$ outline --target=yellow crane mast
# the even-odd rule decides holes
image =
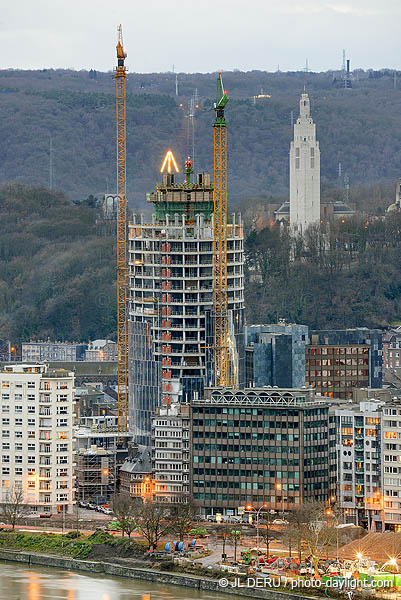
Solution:
[[[228,101],[227,95],[224,89],[221,72],[217,81],[217,101],[214,105],[216,116],[213,126],[214,130],[214,382],[215,386],[229,386],[231,381],[227,342],[228,334],[227,270],[227,126],[224,115],[224,109]]]
[[[128,427],[128,318],[127,304],[128,298],[127,223],[126,174],[126,83],[127,73],[125,65],[126,54],[123,45],[122,28],[121,24],[118,28],[117,57],[117,65],[115,69],[116,89],[116,114],[117,136],[117,307],[118,361],[118,432],[126,432]]]

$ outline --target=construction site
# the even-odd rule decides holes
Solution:
[[[244,383],[244,241],[241,217],[233,215],[231,224],[227,224],[227,125],[225,113],[228,97],[223,84],[222,73],[218,75],[216,101],[214,105],[215,118],[211,122],[214,134],[214,181],[208,173],[194,171],[192,158],[188,156],[185,161],[182,178],[172,150],[168,150],[160,170],[162,181],[157,184],[155,191],[147,194],[147,202],[153,204],[152,222],[146,223],[143,215],[133,217],[132,223],[128,223],[126,188],[126,55],[120,26],[117,46],[116,89],[117,149],[117,273],[118,307],[118,431],[122,434],[129,431],[138,443],[150,445],[150,417],[157,407],[177,402],[185,403],[202,396],[205,386],[238,387]]]
[[[136,443],[150,445],[151,417],[158,407],[188,402],[203,396],[205,387],[237,387],[244,384],[245,373],[244,314],[244,237],[241,216],[233,214],[231,223],[227,223],[227,125],[225,113],[228,97],[223,84],[222,73],[218,74],[216,100],[211,124],[214,136],[214,179],[202,170],[195,173],[193,159],[187,155],[181,174],[172,150],[168,149],[160,170],[161,180],[154,191],[147,194],[146,203],[153,205],[153,213],[148,223],[142,215],[133,215],[132,222],[128,219],[126,147],[127,133],[126,100],[127,66],[121,25],[118,27],[117,64],[114,70],[116,85],[116,149],[117,184],[116,205],[117,267],[117,380],[118,402],[116,427],[107,433],[80,428],[77,432],[77,497],[81,500],[96,498],[108,500],[118,484],[117,472],[128,452],[128,441],[133,438]],[[193,137],[191,146],[194,153]]]

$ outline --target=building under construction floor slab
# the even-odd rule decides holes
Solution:
[[[188,403],[195,397],[202,397],[204,386],[213,382],[214,278],[214,190],[209,174],[199,173],[195,182],[191,181],[192,164],[189,158],[185,164],[185,182],[176,182],[174,173],[166,173],[154,192],[148,194],[148,202],[153,203],[154,213],[149,223],[135,216],[129,228],[130,300],[130,343],[129,366],[130,427],[137,443],[150,445],[151,415],[157,407],[177,402]],[[235,384],[242,385],[244,370],[244,291],[243,268],[244,263],[243,228],[240,215],[233,215],[232,223],[227,225],[227,257],[228,359]]]

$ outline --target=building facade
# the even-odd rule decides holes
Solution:
[[[401,326],[383,334],[383,368],[390,369],[398,369],[401,365]]]
[[[73,503],[73,396],[74,376],[72,372],[52,371],[46,365],[36,364],[14,364],[4,367],[0,372],[1,408],[1,498],[3,503],[16,492],[22,492],[24,502],[32,508],[32,512],[44,513],[71,512]]]
[[[382,402],[375,400],[369,400],[358,403],[348,403],[332,408],[336,419],[336,425],[337,439],[336,443],[338,484],[336,496],[340,507],[344,512],[347,522],[352,522],[358,525],[367,526],[378,520],[377,510],[374,506],[378,497],[378,492],[382,491],[382,455],[381,448],[382,426]]]
[[[21,344],[22,362],[73,362],[83,360],[84,355],[87,345],[64,342],[26,342]]]
[[[305,386],[305,349],[308,337],[308,327],[303,325],[288,324],[283,321],[277,324],[263,325],[251,325],[245,327],[246,363],[246,387],[253,387],[277,386],[283,388],[300,388]]]
[[[319,143],[316,139],[316,127],[310,115],[310,102],[308,94],[302,93],[300,101],[300,114],[294,126],[294,139],[291,143],[290,152],[290,226],[294,232],[302,234],[309,226],[320,222],[320,154]]]
[[[317,393],[333,398],[352,398],[354,388],[382,388],[382,332],[378,330],[371,330],[364,328],[357,329],[310,331],[306,352],[306,386],[314,388]]]
[[[109,340],[102,339],[98,339],[90,342],[85,352],[84,359],[85,361],[96,362],[113,362],[117,361],[118,357],[118,353],[117,346],[116,342]]]
[[[154,483],[154,500],[162,502],[183,503],[188,501],[189,496],[190,428],[190,410],[188,404],[174,404],[156,408],[156,413],[152,418],[151,450],[152,454],[152,476]]]
[[[185,183],[175,183],[173,175],[166,175],[156,191],[148,195],[148,201],[154,204],[154,213],[150,223],[145,223],[143,216],[129,225],[130,287],[130,302],[131,338],[129,359],[130,425],[138,442],[150,445],[150,417],[158,405],[189,401],[195,394],[202,395],[205,384],[210,383],[212,352],[209,348],[213,342],[213,311],[214,269],[213,188],[208,174],[198,174],[196,183],[192,183],[188,175]],[[234,216],[227,228],[228,289],[228,348],[231,368],[239,385],[244,375],[244,350],[243,327],[244,320],[243,275],[243,231],[241,219]]]
[[[283,512],[296,507],[306,500],[327,501],[335,492],[336,485],[335,446],[335,430],[334,419],[329,416],[329,406],[326,401],[316,399],[312,390],[252,389],[241,390],[208,389],[204,398],[191,400],[191,496],[203,512],[224,513],[251,504],[257,508],[264,505],[271,509]]]

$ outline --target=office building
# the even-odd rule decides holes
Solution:
[[[371,330],[364,328],[357,329],[310,331],[306,351],[306,387],[313,387],[316,392],[332,398],[352,398],[354,388],[382,388],[382,332],[378,330]]]
[[[255,387],[276,386],[283,388],[300,388],[305,386],[305,349],[308,337],[308,327],[303,325],[289,324],[282,321],[277,324],[263,325],[251,325],[245,327],[246,363],[246,387]]]
[[[191,402],[191,493],[200,510],[206,513],[221,513],[251,504],[258,508],[265,504],[267,508],[281,512],[294,508],[306,500],[328,501],[336,490],[335,439],[334,418],[329,416],[329,405],[326,400],[316,398],[312,390],[298,389],[256,389],[234,390],[209,388],[203,398],[194,398]]]
[[[24,502],[32,508],[32,512],[44,513],[71,512],[74,498],[73,473],[73,395],[74,373],[61,370],[54,371],[41,364],[14,364],[4,367],[0,372],[1,408],[1,495],[3,503],[16,492],[22,492]]]

